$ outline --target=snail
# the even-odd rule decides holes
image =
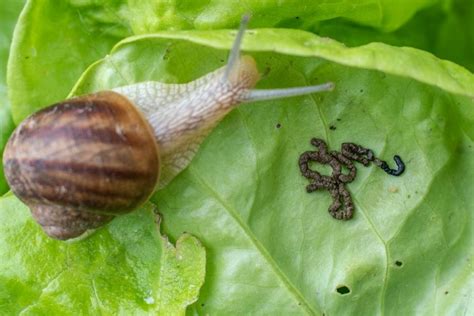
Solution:
[[[33,217],[50,237],[62,240],[78,237],[88,230],[97,228],[107,223],[116,216],[133,211],[146,201],[155,190],[164,186],[189,164],[204,139],[224,116],[241,103],[280,98],[332,90],[334,83],[294,88],[261,90],[253,89],[259,79],[255,60],[250,56],[240,56],[240,46],[249,19],[246,15],[243,19],[225,66],[187,84],[167,84],[151,81],[124,86],[66,100],[43,109],[26,118],[14,131],[5,148],[3,161],[6,178],[13,193],[29,207]]]

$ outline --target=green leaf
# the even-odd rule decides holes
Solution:
[[[11,116],[9,108],[6,104],[4,106],[0,106],[0,157],[4,156],[3,155],[3,149],[8,140],[9,136],[13,130],[14,126]],[[3,163],[2,159],[0,159],[0,196],[4,194],[4,193],[8,191],[8,185],[4,176]]]
[[[129,4],[130,8],[130,22],[136,34],[151,33],[162,30],[193,29],[208,29],[231,28],[237,27],[242,16],[249,13],[252,15],[251,27],[289,27],[303,29],[307,29],[320,21],[341,17],[354,22],[388,31],[396,29],[405,23],[413,14],[421,9],[439,2],[446,2],[439,0],[405,0],[401,1],[381,0],[358,0],[334,2],[329,0],[315,1],[306,1],[296,4],[294,0],[266,1],[249,0],[213,1],[194,1],[190,2],[168,1],[150,1],[130,0]]]
[[[474,313],[469,294],[472,289],[470,261],[472,257],[472,198],[470,179],[474,178],[473,153],[474,126],[473,75],[461,67],[418,50],[375,43],[351,49],[336,42],[296,30],[254,30],[246,37],[245,49],[257,58],[263,78],[258,87],[283,87],[312,84],[332,80],[338,85],[333,93],[243,106],[229,115],[203,145],[193,164],[164,190],[153,196],[165,218],[164,228],[176,240],[185,230],[199,237],[209,250],[206,282],[190,313],[211,314],[274,314],[406,314],[449,314]],[[246,5],[254,15],[250,26],[270,26],[315,29],[317,21],[338,17],[336,24],[349,20],[387,30],[401,26],[416,11],[437,1],[374,1],[305,5],[306,15],[296,6],[251,2],[195,2],[190,6],[158,1],[156,6],[136,1],[105,1],[80,0],[67,2],[29,1],[17,28],[9,68],[9,86],[16,123],[39,108],[64,98],[85,67],[107,54],[114,43],[132,33],[128,24],[138,33],[163,29],[235,27]],[[196,297],[202,277],[178,263],[165,277],[154,269],[168,266],[149,210],[118,219],[82,243],[68,245],[44,239],[25,208],[11,196],[0,200],[0,247],[2,254],[0,278],[7,274],[7,287],[0,288],[0,310],[15,313],[24,308],[32,313],[79,311],[112,313],[90,300],[98,291],[90,288],[93,277],[113,289],[114,297],[99,296],[99,300],[117,307],[122,299],[133,312],[149,312],[146,293],[153,276],[160,275],[155,287],[180,285],[155,297],[155,305],[179,306],[180,313]],[[167,32],[156,35],[130,38],[115,47],[110,56],[90,66],[73,90],[77,94],[141,81],[188,82],[222,65],[236,33],[218,32]],[[334,220],[326,213],[330,202],[327,192],[305,193],[306,179],[300,177],[296,162],[300,153],[311,148],[307,141],[314,135],[328,140],[331,149],[337,149],[342,142],[353,141],[373,149],[383,160],[399,153],[407,163],[407,172],[400,178],[389,177],[376,167],[359,168],[357,180],[349,185],[356,204],[356,217],[347,223]],[[461,38],[468,18],[458,13],[460,23],[448,28],[441,46],[447,51],[454,46],[449,39]],[[80,255],[73,261],[74,273],[62,275],[65,260],[57,259],[70,252]],[[174,290],[183,289],[178,278],[190,278],[188,300]],[[381,34],[377,31],[363,39],[370,43]],[[112,270],[98,268],[102,262],[112,262]],[[149,237],[144,239],[126,229],[133,228]],[[336,289],[345,285],[350,292],[342,296]],[[347,33],[357,43],[360,34],[351,34],[358,26]],[[130,258],[155,265],[138,264],[141,273]],[[135,215],[141,218],[140,224],[129,224]],[[129,275],[129,279],[119,278],[115,271]],[[110,248],[115,252],[108,256],[101,252]],[[199,251],[191,251],[198,259],[204,257]],[[464,50],[455,45],[453,54]],[[78,279],[90,280],[85,286]],[[164,314],[174,313],[161,307]]]
[[[277,314],[324,314],[335,315],[414,314],[420,310],[431,315],[460,314],[474,311],[468,294],[472,289],[470,261],[473,255],[472,238],[472,207],[474,200],[470,183],[474,175],[474,105],[473,96],[474,76],[463,68],[416,49],[392,47],[379,42],[356,48],[347,48],[337,42],[300,31],[265,29],[251,31],[244,41],[244,50],[255,57],[263,75],[258,88],[299,86],[331,81],[336,82],[336,90],[330,93],[246,105],[232,112],[207,139],[190,167],[153,198],[164,215],[164,229],[176,238],[185,230],[197,236],[209,250],[207,279],[193,312],[201,314]],[[211,31],[206,32],[169,32],[130,38],[117,45],[109,56],[91,66],[76,85],[74,93],[79,94],[141,81],[188,82],[223,65],[234,33]],[[324,138],[335,151],[344,142],[355,142],[372,149],[378,157],[389,161],[396,153],[407,163],[406,173],[400,178],[389,176],[374,166],[366,168],[359,165],[358,178],[349,185],[356,207],[355,219],[345,222],[335,220],[326,212],[331,202],[328,192],[306,193],[307,180],[300,175],[297,163],[300,154],[310,148],[310,137]],[[345,286],[350,292],[343,295],[336,290]]]
[[[6,69],[9,52],[9,49],[14,26],[23,4],[23,0],[5,0],[2,4],[2,10],[0,10],[0,158],[2,157],[3,149],[14,126],[11,116],[7,95],[6,80]],[[0,196],[8,190],[8,186],[4,177],[2,164],[2,159],[0,159]]]
[[[0,215],[2,260],[0,264],[0,310],[5,314],[35,315],[41,314],[56,315],[98,314],[145,314],[184,315],[186,307],[196,300],[205,275],[205,251],[197,239],[188,234],[179,235],[175,248],[169,243],[166,237],[160,236],[153,211],[155,207],[150,202],[141,209],[128,215],[119,217],[104,228],[84,240],[72,242],[57,241],[47,237],[33,220],[28,209],[11,194],[0,199]]]
[[[451,14],[448,15],[441,25],[437,38],[434,43],[435,46],[434,53],[443,58],[449,59],[467,67],[471,72],[474,71],[474,2],[469,0],[456,0],[454,3]]]
[[[398,46],[408,46],[425,50],[431,52],[440,58],[448,59],[457,63],[474,72],[474,2],[470,0],[454,0],[449,7],[439,5],[420,11],[408,22],[395,32],[381,32],[375,29],[336,19],[320,23],[313,31],[320,35],[338,40],[349,46],[359,46],[376,41]]]
[[[68,1],[36,0],[38,1],[28,1],[19,19],[15,29],[8,69],[8,75],[9,95],[12,106],[13,119],[17,124],[23,120],[32,109],[37,109],[64,99],[79,76],[90,63],[105,55],[118,40],[130,34],[126,20],[121,16],[126,14],[125,1],[108,1],[104,2],[72,0]]]

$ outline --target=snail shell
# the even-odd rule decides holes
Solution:
[[[5,175],[15,195],[30,207],[33,215],[49,236],[59,239],[69,239],[80,235],[88,229],[99,227],[110,220],[116,215],[132,211],[148,199],[157,184],[159,169],[158,146],[151,127],[139,111],[126,97],[110,90],[69,100],[41,110],[28,118],[20,124],[11,137],[5,149],[4,158]]]

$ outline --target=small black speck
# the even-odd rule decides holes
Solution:
[[[362,89],[360,89],[360,93],[363,93],[365,91]]]
[[[411,198],[411,197],[410,193],[408,196],[407,194],[407,198]]]
[[[350,290],[347,286],[343,285],[342,286],[338,286],[336,290],[339,294],[344,295],[349,294],[351,291]]]
[[[334,131],[335,129],[336,131],[336,126],[332,125],[329,127],[329,129]]]
[[[220,62],[223,63],[226,61],[224,59],[220,59]]]
[[[447,292],[446,290],[444,294],[446,295],[449,294],[448,290]]]
[[[298,16],[296,16],[295,19],[299,20],[301,18]]]
[[[403,262],[398,260],[396,262],[395,260],[395,264],[397,267],[401,267],[403,264]]]
[[[203,303],[202,302],[201,307],[204,307],[205,305],[205,303]]]
[[[339,118],[336,119],[337,121],[341,121],[341,119]]]
[[[277,129],[281,128],[281,124],[279,123],[277,123],[276,126],[276,128],[279,128]]]

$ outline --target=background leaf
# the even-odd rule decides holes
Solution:
[[[90,63],[105,55],[118,40],[130,34],[126,20],[121,17],[124,1],[79,1],[61,2],[46,0],[28,1],[15,29],[8,69],[9,96],[12,106],[12,114],[16,125],[30,113],[31,108],[37,109],[64,99],[79,76]]]
[[[159,235],[158,227],[155,223],[153,211],[154,207],[150,202],[140,210],[126,216],[122,216],[91,236],[81,241],[64,243],[47,237],[33,220],[28,209],[11,194],[0,199],[0,224],[2,232],[0,239],[0,248],[2,252],[0,283],[0,309],[4,315],[16,314],[27,315],[47,314],[56,315],[99,314],[110,314],[123,313],[136,315],[141,314],[183,315],[187,306],[197,299],[198,292],[204,280],[205,268],[205,251],[197,239],[188,234],[179,237],[175,249],[166,238]]]
[[[335,19],[318,24],[312,31],[322,36],[326,36],[340,41],[349,46],[358,46],[374,42],[382,42],[397,46],[409,46],[431,52],[441,58],[448,59],[457,63],[474,72],[474,2],[469,0],[455,0],[449,5],[438,4],[421,11],[399,29],[393,32],[381,32],[373,28],[363,26],[339,19]]]
[[[6,77],[6,69],[10,44],[14,26],[23,4],[23,1],[19,0],[6,0],[2,2],[2,10],[0,10],[0,158],[3,154],[3,149],[14,126],[11,116],[9,104],[7,96]],[[8,187],[3,172],[3,163],[1,158],[0,161],[0,196],[8,190]]]
[[[413,314],[421,309],[428,314],[464,313],[472,309],[469,299],[469,259],[472,255],[472,198],[468,183],[474,174],[473,162],[474,112],[471,86],[474,76],[462,68],[417,50],[374,44],[356,48],[346,48],[336,42],[298,31],[254,29],[246,38],[243,48],[255,56],[263,74],[259,88],[299,86],[329,81],[336,81],[336,90],[330,93],[243,106],[229,115],[209,137],[188,169],[154,198],[165,218],[164,229],[175,237],[185,231],[192,232],[205,244],[209,254],[208,277],[193,311],[205,314],[250,314],[257,309],[263,314]],[[169,82],[186,82],[221,66],[227,53],[211,47],[230,48],[232,36],[227,32],[205,32],[170,32],[128,39],[117,46],[108,57],[89,68],[76,86],[77,94],[148,80],[163,80]],[[347,222],[336,221],[326,213],[331,200],[326,192],[308,194],[297,166],[298,155],[310,148],[310,137],[320,137],[327,140],[331,149],[338,149],[342,142],[352,141],[373,149],[380,158],[388,160],[397,153],[407,162],[407,172],[400,178],[390,177],[375,167],[365,168],[359,166],[358,179],[349,185],[357,208],[355,218]],[[402,59],[405,67],[394,65],[394,58]],[[336,290],[345,286],[350,292],[344,295]],[[322,60],[320,56],[340,63]]]
[[[131,0],[129,2],[131,17],[131,24],[136,34],[151,33],[162,30],[236,28],[244,14],[252,13],[252,27],[288,27],[302,29],[307,29],[320,21],[336,18],[342,18],[353,21],[359,24],[366,25],[388,31],[396,29],[405,23],[416,12],[435,3],[446,2],[434,0],[407,0],[399,1],[381,0],[371,0],[367,1],[357,0],[336,2],[328,0],[299,2],[294,0],[272,1],[245,0],[217,1],[195,1],[191,2],[175,1],[147,1]]]

